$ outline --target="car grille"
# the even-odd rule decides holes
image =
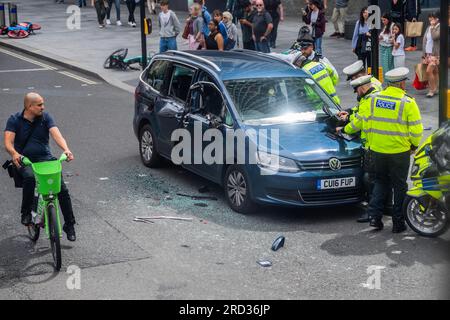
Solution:
[[[301,199],[306,203],[325,203],[344,200],[357,200],[361,198],[362,194],[360,189],[351,188],[353,189],[341,190],[332,190],[312,192],[302,192],[300,195]]]
[[[298,162],[298,164],[303,171],[329,170],[331,170],[328,160],[323,160],[319,161],[304,161]],[[361,168],[362,166],[362,157],[354,157],[356,158],[340,159],[341,163],[341,169]]]
[[[268,196],[282,200],[291,201],[300,201],[301,199],[298,191],[296,190],[290,190],[271,188],[267,188],[266,191],[268,195]]]

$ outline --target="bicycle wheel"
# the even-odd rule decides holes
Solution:
[[[28,32],[24,30],[12,30],[8,32],[8,37],[16,39],[21,39],[25,38],[29,36],[29,32]]]
[[[32,241],[35,242],[39,239],[40,233],[40,226],[33,223],[27,227],[28,229],[29,236]]]
[[[54,267],[56,271],[59,271],[61,267],[61,260],[62,262],[61,253],[60,238],[58,222],[57,217],[57,212],[56,208],[52,202],[47,208],[48,212],[48,220],[51,246],[54,263]]]

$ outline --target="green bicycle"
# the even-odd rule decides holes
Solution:
[[[67,160],[67,156],[63,153],[58,160],[33,163],[26,157],[21,158],[23,165],[32,167],[36,181],[36,190],[38,195],[38,199],[35,212],[32,213],[32,224],[27,227],[31,241],[35,242],[39,239],[40,233],[42,227],[50,241],[55,270],[59,272],[62,262],[60,240],[62,233],[59,211],[58,194],[61,190],[61,182],[62,162]]]

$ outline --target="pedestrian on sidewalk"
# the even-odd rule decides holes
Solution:
[[[331,36],[332,37],[340,38],[344,38],[345,34],[345,20],[347,15],[348,5],[349,0],[335,0],[335,5],[333,9],[333,13],[331,19],[333,23],[335,31]]]
[[[354,31],[352,39],[352,48],[353,52],[357,55],[358,59],[363,61],[366,69],[371,65],[371,61],[370,40],[371,36],[368,22],[369,15],[368,8],[364,7],[360,12],[360,16],[358,21],[356,22]]]
[[[219,23],[214,19],[213,19],[209,22],[208,27],[210,31],[210,32],[208,36],[205,40],[206,48],[208,50],[216,50],[223,51],[224,49],[224,40],[222,35],[220,31],[219,30]]]
[[[212,18],[205,4],[205,0],[194,0],[194,3],[198,3],[201,7],[202,16],[203,20],[204,20],[202,34],[203,32],[203,37],[206,41],[206,39],[210,32],[209,29],[208,25]],[[202,48],[206,48],[205,45],[205,43],[202,43]]]
[[[269,46],[272,48],[276,48],[276,44],[278,28],[280,21],[284,21],[284,15],[283,6],[281,2],[281,0],[264,0],[265,6],[265,8],[270,15],[271,15],[273,23],[273,28],[271,34],[270,32],[269,41]]]
[[[402,20],[402,12],[404,9],[403,4],[407,1],[401,0],[391,0],[391,11],[392,19],[394,23],[398,23],[402,25],[405,22],[403,21]]]
[[[99,24],[99,28],[104,28],[105,26],[105,20],[107,8],[106,10],[107,3],[106,0],[95,0],[94,5],[96,10],[98,22]]]
[[[149,12],[152,14],[156,15],[156,8],[157,0],[147,0],[147,4]]]
[[[406,17],[407,21],[414,22],[418,21],[419,17],[421,13],[421,1],[419,0],[409,0],[411,1],[407,1],[406,13]],[[415,37],[411,37],[411,44],[409,47],[405,48],[405,51],[416,51],[417,43],[417,38]]]
[[[84,4],[85,8],[87,6],[86,1],[87,0],[78,0],[78,6],[81,8]]]
[[[110,17],[112,7],[113,3],[114,3],[116,10],[116,22],[117,26],[121,26],[122,24],[120,20],[120,0],[108,0],[107,15],[107,17],[106,24],[109,25],[111,24]]]
[[[218,23],[218,28],[224,40],[224,45],[226,45],[228,40],[227,29],[224,23],[223,22],[223,15],[222,11],[218,10],[214,10],[213,13],[213,19],[217,21]]]
[[[200,5],[196,3],[191,8],[191,14],[189,20],[189,30],[188,41],[190,50],[197,50],[201,47],[202,39],[203,35],[202,34],[203,24],[204,22],[201,16],[201,9]]]
[[[160,5],[161,11],[158,17],[158,21],[160,29],[160,53],[170,50],[177,50],[177,45],[176,38],[180,32],[180,23],[175,13],[171,10],[169,10],[169,0],[161,0]]]
[[[385,13],[382,17],[382,21],[383,27],[379,37],[380,59],[380,63],[383,70],[383,77],[388,72],[394,68],[394,57],[392,53],[394,40],[393,29],[394,24],[391,19],[392,19],[389,13]]]
[[[427,29],[423,38],[423,62],[427,67],[427,78],[429,85],[429,91],[426,98],[431,98],[438,93],[438,85],[439,75],[438,73],[440,49],[440,23],[439,18],[440,14],[438,10],[438,12],[432,13],[428,17],[430,25]]]
[[[394,67],[397,68],[401,67],[405,67],[405,53],[404,49],[405,39],[401,31],[401,25],[397,23],[395,23],[393,28],[394,40],[394,47],[392,53],[394,60]]]
[[[248,0],[245,6],[244,7],[243,15],[241,19],[239,19],[239,22],[241,26],[242,32],[242,34],[243,48],[249,50],[255,50],[255,45],[252,36],[252,27],[253,27],[252,23],[253,17],[256,13],[250,1]]]
[[[312,38],[313,36],[314,42],[315,50],[318,55],[322,55],[322,37],[325,32],[326,24],[326,20],[325,13],[323,9],[321,1],[317,0],[309,0],[309,9],[310,9],[309,13],[304,12],[303,16],[303,20],[306,24],[310,26],[311,32]]]
[[[128,23],[129,26],[136,27],[136,23],[135,19],[134,14],[136,8],[136,4],[140,2],[140,0],[126,0],[126,4],[129,12]]]
[[[255,50],[261,52],[266,53],[270,53],[270,50],[268,38],[273,28],[272,19],[270,15],[265,9],[263,0],[256,0],[256,7],[257,13],[252,17],[253,33],[253,39],[255,43]]]
[[[225,46],[225,50],[231,50],[235,48],[237,42],[237,38],[238,34],[236,25],[233,22],[233,15],[229,12],[227,11],[223,13],[223,22],[226,28],[227,32],[227,38],[228,38]]]

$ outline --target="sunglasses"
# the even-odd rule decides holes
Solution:
[[[254,6],[259,7],[263,7],[263,4],[257,4]]]

